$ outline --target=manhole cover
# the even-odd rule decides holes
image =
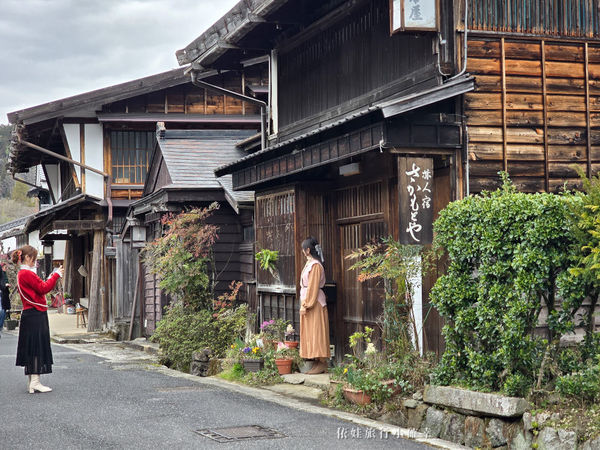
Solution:
[[[227,427],[228,428],[209,429],[195,430],[196,433],[219,442],[227,442],[247,440],[269,439],[286,437],[285,435],[275,430],[257,425],[248,425],[250,426]]]

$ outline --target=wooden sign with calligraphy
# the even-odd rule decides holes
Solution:
[[[433,234],[433,158],[398,157],[398,170],[399,206],[400,240],[401,244],[418,245],[432,244]]]
[[[437,31],[439,28],[439,0],[390,0],[390,22],[391,34],[402,31]]]

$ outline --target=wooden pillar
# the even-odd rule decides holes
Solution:
[[[110,312],[110,300],[109,277],[110,263],[108,259],[104,256],[105,246],[106,242],[104,232],[103,235],[103,241],[101,251],[101,261],[102,273],[101,280],[102,285],[100,289],[101,293],[102,305],[102,324],[104,325],[108,324],[108,323],[111,318],[109,314]]]
[[[73,279],[74,275],[73,262],[73,245],[72,241],[68,240],[65,244],[64,272],[64,280],[63,278],[64,286],[64,292],[72,294]]]
[[[104,230],[95,230],[93,236],[93,248],[91,269],[89,275],[90,279],[89,298],[88,325],[88,331],[100,331],[102,324],[102,295],[101,291],[102,283],[102,250],[104,242]]]
[[[505,49],[505,41],[503,36],[501,39],[501,71],[502,91],[501,95],[502,101],[502,134],[503,138],[502,143],[503,165],[503,171],[508,172],[507,141],[507,115],[506,111],[507,107],[506,103],[507,103],[506,99],[507,95],[506,88],[506,72]]]

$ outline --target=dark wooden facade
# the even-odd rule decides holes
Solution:
[[[476,89],[464,96],[464,109],[468,130],[468,151],[469,181],[465,181],[471,194],[499,187],[498,171],[507,171],[518,189],[527,192],[556,192],[581,186],[578,170],[587,176],[597,175],[600,167],[600,3],[596,0],[511,0],[507,1],[487,0],[483,2],[472,0],[470,4],[467,70],[476,77]],[[541,311],[538,333],[545,335],[546,310]],[[578,329],[569,339],[581,339],[584,330]],[[596,329],[600,329],[600,319],[596,318]]]
[[[164,232],[161,220],[166,213],[176,214],[191,208],[207,208],[212,202],[219,202],[219,207],[206,221],[216,226],[218,237],[211,251],[210,273],[213,284],[215,298],[227,292],[232,282],[241,281],[245,284],[239,292],[238,301],[256,304],[254,265],[254,233],[248,231],[253,229],[253,193],[234,193],[230,188],[231,181],[217,180],[213,171],[222,161],[233,161],[246,154],[237,148],[236,143],[253,135],[254,131],[240,130],[166,130],[161,124],[156,133],[157,139],[143,192],[143,197],[131,205],[127,223],[145,227],[146,244],[160,237]],[[146,264],[141,264],[142,276],[141,303],[145,334],[152,335],[171,299],[159,288],[160,276],[150,272]],[[133,241],[135,233],[129,226],[123,234],[123,240]]]
[[[53,231],[67,229],[70,241],[67,248],[73,262],[66,261],[68,290],[75,298],[86,297],[90,299],[89,330],[117,327],[131,319],[131,308],[137,291],[154,289],[158,300],[146,309],[161,312],[165,301],[156,288],[144,283],[136,284],[138,270],[138,248],[129,240],[122,241],[119,235],[125,223],[127,208],[142,195],[155,142],[156,122],[164,122],[166,129],[203,130],[247,130],[246,134],[254,134],[260,126],[260,115],[256,106],[229,96],[219,95],[195,87],[183,69],[175,70],[37,106],[9,114],[9,119],[19,133],[12,146],[11,171],[17,173],[37,164],[44,166],[53,201],[60,204],[40,213],[28,226],[27,232],[39,229],[41,239],[52,241]],[[265,64],[250,64],[244,72],[234,71],[221,74],[215,71],[203,75],[203,79],[216,85],[241,93],[268,83]],[[23,140],[60,155],[90,166],[107,175],[102,176],[26,145]],[[70,201],[88,193],[85,202],[70,208]],[[144,333],[144,319],[137,314],[140,321],[135,334]],[[89,275],[84,278],[76,270],[83,264]],[[158,314],[148,321],[152,332]],[[113,221],[106,227],[110,213]],[[98,226],[88,227],[91,222]]]
[[[268,148],[218,170],[217,175],[233,174],[233,189],[255,189],[256,247],[279,251],[278,275],[257,269],[257,311],[261,320],[280,317],[290,320],[298,331],[298,280],[305,261],[300,249],[301,242],[308,236],[314,236],[321,242],[324,252],[331,340],[339,359],[348,351],[348,335],[369,325],[377,329],[382,315],[383,287],[378,281],[359,282],[347,256],[370,241],[387,236],[400,237],[400,198],[406,195],[405,188],[398,183],[398,159],[406,155],[423,156],[431,161],[436,192],[432,200],[436,212],[461,194],[463,133],[458,92],[443,84],[439,63],[446,69],[455,70],[454,34],[448,39],[450,50],[437,48],[437,33],[390,33],[390,2],[383,0],[365,0],[356,2],[330,2],[318,16],[301,16],[302,28],[273,39],[272,65],[277,67],[272,95],[277,101],[271,107],[274,115]],[[425,350],[441,351],[439,316],[429,314],[424,335]],[[453,2],[440,1],[443,17],[439,28],[445,32],[455,29]],[[221,54],[220,59],[200,56],[197,61],[202,66],[211,58],[214,64],[232,64],[233,52]],[[282,1],[272,15],[283,14],[298,4]],[[467,77],[455,80],[459,89],[470,90],[473,83]],[[202,36],[185,50],[190,51],[202,41]],[[425,300],[422,317],[430,311]]]

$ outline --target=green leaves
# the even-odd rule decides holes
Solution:
[[[278,260],[278,256],[279,252],[275,250],[263,249],[255,254],[255,257],[261,269],[266,270],[272,273],[277,269],[275,264]]]
[[[509,394],[522,393],[534,382],[534,374],[540,364],[538,339],[532,333],[538,322],[538,317],[543,305],[552,311],[556,309],[557,275],[566,272],[570,265],[569,253],[575,241],[571,228],[573,196],[563,195],[518,193],[504,175],[504,186],[497,191],[451,203],[442,211],[434,225],[436,235],[435,246],[446,251],[449,258],[448,273],[438,279],[431,293],[431,300],[448,323],[443,330],[447,346],[435,378],[437,382],[464,385],[484,390],[503,390]]]

